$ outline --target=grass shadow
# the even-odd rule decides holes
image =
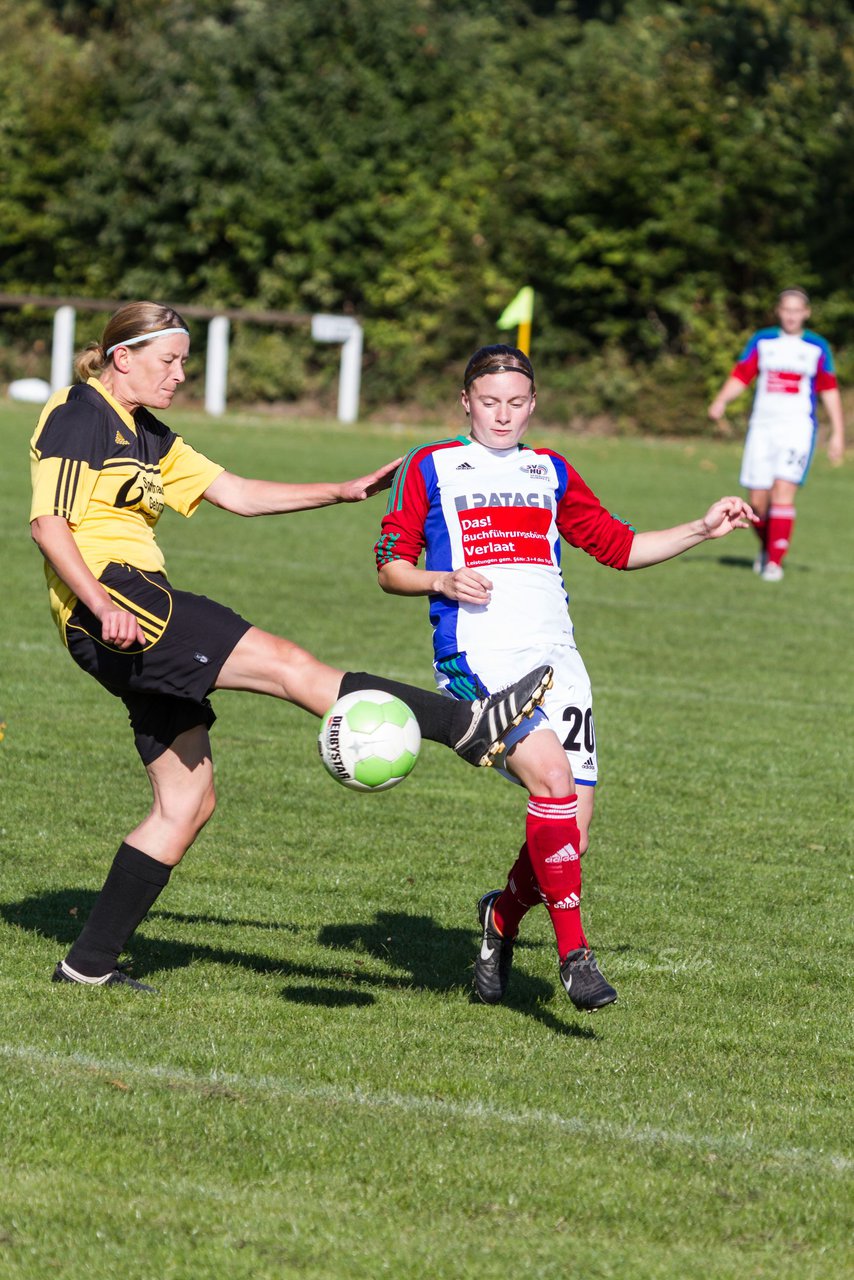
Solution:
[[[459,987],[461,972],[471,972],[478,939],[473,929],[440,927],[431,916],[406,914],[401,912],[378,912],[373,921],[323,926],[317,940],[329,948],[346,951],[355,957],[369,956],[406,971],[408,984],[420,989],[447,991]],[[503,1003],[504,1007],[534,1018],[558,1034],[590,1039],[596,1037],[593,1029],[565,1023],[544,1006],[554,995],[554,988],[542,979],[530,976],[517,966],[513,972],[512,984]],[[532,945],[520,941],[517,945],[517,952]]]
[[[297,1003],[330,1007],[363,1006],[374,1003],[373,991],[411,989],[451,991],[461,986],[461,974],[470,974],[477,942],[475,930],[439,926],[432,916],[378,911],[373,921],[324,925],[317,934],[317,943],[335,953],[338,964],[304,964],[224,945],[161,939],[137,932],[131,940],[132,969],[137,978],[202,962],[245,968],[260,974],[303,979],[303,985],[288,985],[282,992],[283,998]],[[0,919],[42,937],[53,939],[65,952],[78,936],[98,893],[93,890],[71,887],[45,892],[0,905]],[[560,1021],[545,1006],[555,994],[552,985],[517,968],[504,1006],[541,1022],[557,1034],[594,1039],[594,1031]],[[202,914],[153,910],[145,924],[156,924],[157,920],[240,929],[246,927],[299,932],[297,925]],[[370,959],[399,972],[378,973],[365,967]],[[518,951],[531,945],[519,943]]]
[[[343,974],[338,967],[292,964],[288,960],[223,945],[160,939],[138,931],[131,940],[128,950],[132,958],[131,970],[139,978],[154,972],[184,968],[201,961],[244,968],[265,975],[295,976],[326,983],[346,980],[348,990],[359,975]],[[39,936],[55,940],[62,952],[67,950],[79,934],[97,896],[96,891],[80,888],[68,888],[36,894],[14,902],[0,903],[0,919]],[[297,932],[299,927],[293,923],[281,926],[261,921],[230,920],[226,917],[152,911],[142,928],[153,925],[160,919],[191,923],[210,923],[225,927],[285,928],[288,932]],[[366,983],[378,980],[366,974],[360,977]],[[368,1004],[373,998],[368,994],[363,1002]]]
[[[0,903],[0,919],[39,936],[55,940],[61,950],[65,952],[76,939],[97,897],[97,891],[73,887],[60,890],[46,891],[14,902]],[[129,948],[136,976],[142,976],[156,970],[180,969],[200,960],[244,967],[263,974],[273,974],[301,970],[268,956],[223,946],[156,938],[137,932],[131,940]],[[282,928],[290,932],[298,932],[296,924],[277,925],[273,922],[233,920],[224,917],[154,911],[150,913],[143,927],[153,924],[159,919],[190,923],[207,923],[225,927]],[[306,976],[336,977],[333,972],[309,968]]]
[[[755,557],[747,557],[732,555],[721,555],[716,558],[716,562],[723,567],[733,568],[748,571],[752,571]],[[699,562],[702,557],[682,557],[686,562],[690,560]]]
[[[161,919],[178,923],[197,924],[210,924],[215,926],[249,928],[274,932],[279,931],[298,933],[301,926],[291,922],[226,917],[204,913],[186,913],[155,908],[149,914],[148,919]]]
[[[374,1003],[373,997],[369,992],[324,988],[313,986],[289,986],[282,992],[282,998],[291,1003],[333,1008],[352,1007],[364,1007]]]
[[[721,555],[716,558],[716,563],[724,567],[753,571],[755,556],[747,557],[732,555]],[[787,562],[785,566],[786,573],[810,573],[810,565]],[[708,557],[694,557],[688,555],[681,557],[684,563],[700,563],[704,560],[708,561]]]

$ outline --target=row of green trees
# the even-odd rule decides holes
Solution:
[[[820,298],[815,322],[843,350],[854,308],[850,211],[854,206],[854,15],[842,0],[696,0],[690,3],[573,3],[568,0],[127,0],[19,0],[0,11],[0,289],[358,314],[367,328],[365,392],[374,406],[391,401],[439,402],[474,345],[500,339],[495,319],[522,283],[536,290],[533,347],[553,414],[598,415],[668,430],[697,429],[709,389],[725,374],[746,331],[768,320],[778,288],[798,282]],[[245,331],[236,333],[233,384],[247,397],[277,399],[315,394],[333,372],[302,333]],[[24,333],[5,312],[5,343]]]

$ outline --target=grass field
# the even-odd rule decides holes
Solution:
[[[292,707],[245,695],[217,694],[214,739],[220,808],[132,943],[133,972],[161,989],[159,998],[51,985],[50,971],[78,930],[120,839],[149,804],[121,707],[69,662],[50,624],[38,555],[27,539],[29,410],[0,409],[4,615],[0,641],[0,944],[0,1277],[18,1280],[222,1280],[517,1277],[637,1280],[840,1280],[853,1274],[850,1010],[854,572],[850,550],[851,472],[815,461],[784,583],[763,584],[749,571],[755,543],[747,532],[639,574],[617,574],[572,551],[565,560],[577,635],[594,683],[602,781],[585,879],[585,922],[620,1004],[596,1017],[578,1015],[562,992],[546,913],[528,916],[507,1003],[490,1009],[470,1000],[478,895],[500,883],[519,843],[524,800],[518,790],[427,743],[412,779],[384,796],[354,796],[325,776],[316,758],[314,721]],[[174,582],[215,596],[341,666],[376,669],[430,686],[425,602],[387,598],[376,588],[371,553],[382,501],[272,520],[245,521],[207,507],[188,523],[168,511],[159,528]],[[738,446],[552,437],[612,509],[644,528],[694,517],[735,483]],[[176,414],[172,421],[198,447],[237,471],[296,479],[354,475],[445,429],[413,433]]]

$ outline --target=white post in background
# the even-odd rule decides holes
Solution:
[[[363,329],[357,322],[353,321],[350,335],[342,346],[339,378],[338,417],[342,423],[354,423],[358,420],[363,340]]]
[[[54,318],[51,364],[50,392],[71,384],[73,376],[73,362],[76,313],[74,307],[64,304],[56,310]]]
[[[344,423],[354,423],[358,418],[363,340],[363,329],[353,317],[324,314],[317,314],[312,317],[311,331],[313,339],[317,342],[342,344],[339,378],[338,407],[338,419]]]
[[[213,416],[221,416],[225,413],[228,361],[228,353],[230,322],[227,316],[215,316],[209,321],[208,332],[205,381],[205,410]]]

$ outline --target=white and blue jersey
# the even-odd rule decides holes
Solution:
[[[546,663],[554,668],[554,683],[536,714],[504,738],[508,750],[528,732],[547,726],[559,734],[578,785],[594,786],[599,775],[589,678],[575,644],[561,568],[561,537],[613,568],[626,569],[634,535],[631,527],[608,512],[564,457],[550,450],[520,446],[494,451],[464,436],[416,448],[404,460],[396,475],[375,551],[378,567],[399,558],[416,565],[423,550],[428,571],[452,571],[465,566],[481,571],[493,585],[489,604],[475,605],[454,601],[438,593],[429,597],[437,686],[456,698],[476,698],[504,687],[532,667]]]
[[[826,341],[811,331],[791,335],[776,327],[758,331],[750,339],[732,372],[732,376],[747,385],[756,378],[756,391],[750,418],[740,480],[746,488],[769,489],[776,478],[802,485],[809,468],[817,434],[817,399],[819,394],[837,386],[831,351]]]
[[[825,339],[809,330],[797,335],[786,334],[779,326],[758,331],[750,338],[731,375],[748,386],[756,378],[756,391],[749,425],[769,423],[784,429],[790,425],[798,428],[807,420],[814,429],[817,423],[816,406],[818,393],[837,386],[831,350]]]
[[[573,630],[561,569],[561,537],[608,565],[625,569],[634,534],[630,526],[608,513],[567,460],[551,450],[516,446],[509,450],[492,450],[463,436],[415,448],[404,460],[395,477],[376,552],[378,566],[397,558],[416,564],[425,549],[425,567],[431,571],[451,571],[466,566],[482,572],[492,581],[491,601],[486,605],[465,604],[436,594],[429,597],[436,664],[462,653],[473,654],[556,644],[573,644]]]

